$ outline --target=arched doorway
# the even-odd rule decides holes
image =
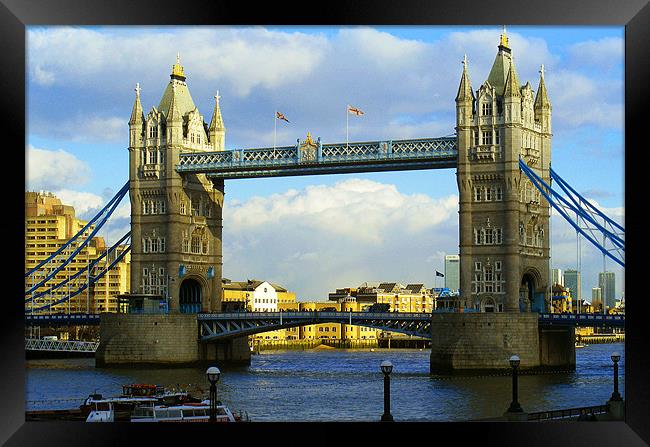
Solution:
[[[197,313],[201,311],[202,295],[202,288],[200,283],[196,279],[188,278],[183,281],[180,287],[179,296],[180,313]]]
[[[544,303],[544,292],[536,293],[537,285],[538,284],[537,277],[534,272],[527,272],[523,275],[520,290],[520,312],[544,312],[545,308]]]
[[[495,312],[495,303],[493,299],[491,298],[487,298],[483,303],[483,312],[489,312],[487,313]]]

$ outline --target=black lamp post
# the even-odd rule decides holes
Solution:
[[[210,383],[210,394],[209,398],[210,402],[210,413],[209,422],[216,422],[216,415],[217,397],[216,384],[220,377],[220,371],[217,367],[213,366],[207,369],[206,374],[208,379]]]
[[[383,361],[380,366],[382,371],[384,375],[384,412],[381,417],[381,421],[386,421],[390,422],[394,421],[394,420],[390,412],[390,373],[392,372],[393,364],[389,361]]]
[[[512,369],[512,401],[508,410],[508,412],[524,412],[520,405],[518,401],[518,382],[517,369],[520,364],[520,358],[516,355],[510,356],[509,362]]]
[[[611,358],[614,364],[614,390],[611,396],[610,400],[615,401],[621,401],[622,398],[618,390],[618,363],[621,357],[618,352],[614,352],[611,354]]]

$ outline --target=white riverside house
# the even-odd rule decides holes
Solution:
[[[273,312],[278,311],[278,297],[276,289],[267,281],[264,281],[254,286],[250,299],[252,311],[262,311],[260,312],[268,311]]]

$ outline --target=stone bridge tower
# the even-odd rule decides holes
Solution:
[[[543,64],[536,94],[528,81],[524,86],[520,83],[506,33],[504,28],[495,60],[487,79],[475,93],[470,84],[467,57],[463,62],[463,70],[456,100],[457,108],[458,161],[457,180],[459,190],[460,274],[461,306],[487,312],[509,312],[544,311],[550,298],[549,277],[550,244],[549,239],[549,205],[520,170],[518,165],[520,157],[548,183],[551,154],[551,107],[545,86]]]
[[[215,151],[224,150],[225,131],[217,94],[211,124],[207,124],[195,105],[189,92],[183,68],[178,57],[158,107],[153,107],[145,117],[141,104],[139,84],[136,88],[136,96],[129,124],[129,170],[132,238],[131,293],[156,294],[169,299],[171,312],[192,313],[209,310],[220,310],[222,266],[222,212],[224,192],[223,180],[212,182],[203,175],[179,175],[175,170],[180,154],[186,152]]]

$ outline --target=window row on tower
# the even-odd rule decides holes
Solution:
[[[164,253],[166,249],[166,244],[164,236],[163,238],[142,238],[142,249],[143,253]]]
[[[503,286],[504,282],[502,274],[502,265],[500,261],[495,261],[494,265],[490,264],[484,264],[481,262],[475,262],[475,269],[472,284],[472,293],[501,293],[503,290]]]
[[[183,238],[182,245],[182,253],[200,254],[207,255],[209,251],[209,242],[207,236],[204,234],[194,234],[194,232],[190,238]]]
[[[165,160],[165,153],[163,149],[157,148],[151,148],[147,149],[141,149],[141,162],[143,165],[148,164],[164,164]]]
[[[157,269],[155,267],[151,268],[144,267],[142,271],[142,285],[141,283],[142,293],[149,294],[157,294],[166,295],[167,289],[167,276],[165,272],[165,268],[161,267]]]
[[[482,186],[480,187],[474,187],[474,198],[476,202],[487,201],[503,201],[503,191],[501,186]]]
[[[142,215],[157,214],[166,214],[166,205],[164,200],[143,200],[141,204],[142,208]]]
[[[496,128],[497,129],[481,130],[474,130],[473,133],[474,146],[485,145],[501,145],[500,129]]]
[[[475,245],[498,245],[502,244],[502,228],[486,228],[482,227],[480,228],[474,228],[474,237]]]

